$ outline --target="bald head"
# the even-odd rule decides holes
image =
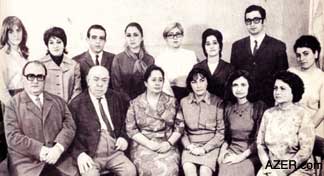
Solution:
[[[103,96],[106,92],[108,87],[109,81],[109,73],[107,69],[105,67],[101,66],[93,66],[89,71],[87,77],[87,82],[89,90],[93,96],[94,95],[97,98],[99,98]]]

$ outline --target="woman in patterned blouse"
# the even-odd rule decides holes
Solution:
[[[259,157],[262,164],[262,167],[257,175],[284,176],[288,175],[293,176],[305,176],[314,174],[314,167],[309,166],[315,166],[313,158],[311,156],[315,138],[315,130],[309,114],[302,106],[296,104],[301,98],[304,92],[304,86],[302,80],[296,75],[288,71],[281,71],[275,75],[275,81],[273,94],[275,101],[275,106],[265,111],[260,127],[257,139],[257,145]],[[279,167],[276,165],[279,161]],[[288,164],[286,165],[280,165],[282,164]]]
[[[184,147],[182,155],[182,164],[185,175],[197,175],[197,169],[200,176],[211,176],[216,169],[216,163],[220,148],[224,140],[224,132],[223,109],[221,105],[222,100],[218,97],[208,92],[207,88],[210,82],[210,80],[208,72],[200,68],[195,68],[190,71],[186,81],[188,90],[190,91],[190,94],[182,99],[180,109],[177,116],[185,121],[185,130],[184,135],[182,138],[182,143]]]
[[[146,87],[146,91],[130,102],[130,106],[127,113],[126,126],[127,133],[133,141],[130,148],[130,157],[137,168],[138,174],[141,176],[155,176],[159,175],[168,176],[177,176],[179,168],[178,167],[180,159],[179,153],[175,145],[183,132],[184,126],[183,120],[176,117],[176,99],[162,92],[162,89],[164,81],[164,71],[159,67],[153,65],[148,67],[144,75],[144,82]]]

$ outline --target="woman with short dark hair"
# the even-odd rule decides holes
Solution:
[[[224,89],[226,80],[229,75],[234,69],[230,64],[226,62],[222,59],[223,39],[223,37],[220,31],[216,30],[217,29],[208,28],[203,32],[202,37],[202,42],[201,47],[202,45],[203,52],[206,57],[206,59],[195,65],[193,66],[196,68],[201,68],[207,71],[210,75],[212,81],[210,83],[208,91],[218,96],[223,99],[224,97]]]
[[[46,79],[45,90],[55,95],[62,97],[66,102],[70,102],[76,96],[81,93],[81,85],[80,68],[79,63],[66,56],[67,52],[66,48],[67,42],[67,38],[65,32],[62,28],[58,27],[53,27],[45,31],[43,38],[44,42],[47,47],[47,52],[46,56],[39,60],[46,66],[48,72]]]
[[[315,129],[309,113],[301,106],[296,104],[301,98],[304,92],[304,84],[300,77],[293,73],[288,71],[282,71],[277,73],[274,77],[275,80],[273,94],[275,101],[275,106],[265,111],[261,123],[257,139],[257,145],[259,157],[263,167],[259,170],[258,175],[279,175],[277,176],[286,175],[303,176],[314,175],[314,160],[312,156],[312,152],[315,139]],[[294,163],[293,165],[284,166],[284,169],[281,164],[278,169],[274,167],[277,162]],[[312,167],[306,167],[306,165],[312,165]]]
[[[180,109],[177,115],[185,120],[185,131],[182,139],[182,143],[184,147],[182,154],[182,165],[185,175],[194,175],[211,176],[216,170],[216,163],[220,148],[224,140],[224,126],[222,100],[218,97],[210,93],[207,88],[210,83],[209,75],[208,72],[203,69],[197,68],[193,68],[190,72],[186,80],[187,88],[190,92],[188,96],[185,97],[181,100]]]
[[[222,146],[218,160],[219,164],[219,176],[235,176],[239,175],[244,176],[249,176],[254,175],[259,169],[261,165],[257,155],[256,140],[258,130],[262,117],[264,110],[265,112],[266,107],[265,103],[261,101],[255,101],[255,93],[256,93],[254,81],[250,74],[246,71],[242,70],[237,70],[228,77],[225,88],[225,99],[226,103],[224,115],[225,127],[225,141]]]
[[[135,165],[140,176],[155,176],[159,175],[168,176],[178,176],[180,157],[176,144],[183,132],[184,126],[183,120],[176,115],[176,100],[175,98],[164,93],[162,90],[164,82],[164,72],[161,68],[151,64],[146,70],[144,77],[144,83],[146,88],[145,92],[141,94],[130,102],[130,106],[127,113],[126,122],[126,128],[128,136],[133,140],[130,146],[130,158]]]
[[[303,80],[305,88],[305,92],[299,102],[299,104],[306,108],[312,116],[311,117],[315,126],[316,137],[314,149],[314,155],[319,156],[319,162],[324,160],[324,97],[324,73],[319,67],[319,62],[321,50],[320,44],[316,37],[309,35],[303,35],[297,39],[294,45],[294,49],[296,56],[296,60],[299,66],[290,68],[288,70],[298,75]]]

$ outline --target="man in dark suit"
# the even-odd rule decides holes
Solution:
[[[107,34],[105,28],[102,26],[97,24],[93,24],[95,25],[90,26],[87,32],[87,41],[89,45],[89,50],[81,54],[74,57],[73,59],[79,63],[80,64],[81,80],[81,87],[83,91],[87,88],[86,77],[90,68],[95,65],[101,65],[108,69],[108,71],[111,71],[111,67],[113,59],[115,55],[111,53],[107,52],[103,50],[106,42]],[[109,87],[111,87],[110,84]]]
[[[264,25],[266,18],[266,13],[265,9],[260,6],[252,5],[245,10],[245,22],[247,29],[250,35],[233,43],[232,47],[231,56],[231,63],[236,69],[240,69],[247,70],[255,78],[256,84],[256,88],[258,92],[258,99],[265,101],[269,106],[273,105],[273,100],[272,91],[273,87],[272,82],[272,76],[277,72],[281,70],[286,70],[288,67],[288,63],[286,51],[286,47],[285,43],[270,36],[265,33]]]
[[[76,123],[77,129],[75,139],[72,148],[72,156],[76,159],[81,175],[99,175],[100,172],[104,170],[108,170],[118,175],[125,176],[136,176],[136,169],[132,162],[124,155],[124,152],[128,146],[127,137],[125,129],[125,119],[128,103],[122,98],[121,94],[109,89],[107,90],[109,79],[109,73],[105,67],[101,66],[95,66],[90,69],[87,77],[88,89],[71,101],[70,106],[69,106]]]

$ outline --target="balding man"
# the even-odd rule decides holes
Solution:
[[[109,72],[104,66],[94,66],[89,71],[87,78],[88,89],[74,99],[70,104],[70,108],[72,115],[76,122],[77,130],[72,153],[78,164],[80,174],[84,176],[99,176],[99,173],[104,170],[108,170],[120,176],[136,176],[136,169],[132,162],[124,155],[124,152],[128,146],[127,137],[125,129],[125,118],[128,105],[121,95],[112,90],[108,89],[109,79]]]
[[[12,98],[5,110],[4,124],[6,137],[8,145],[8,158],[10,175],[15,176],[72,176],[77,174],[77,168],[72,166],[72,157],[68,157],[67,150],[74,138],[76,127],[67,105],[63,99],[57,96],[44,91],[45,80],[47,72],[46,68],[40,61],[28,61],[23,69],[23,80],[24,90]]]

